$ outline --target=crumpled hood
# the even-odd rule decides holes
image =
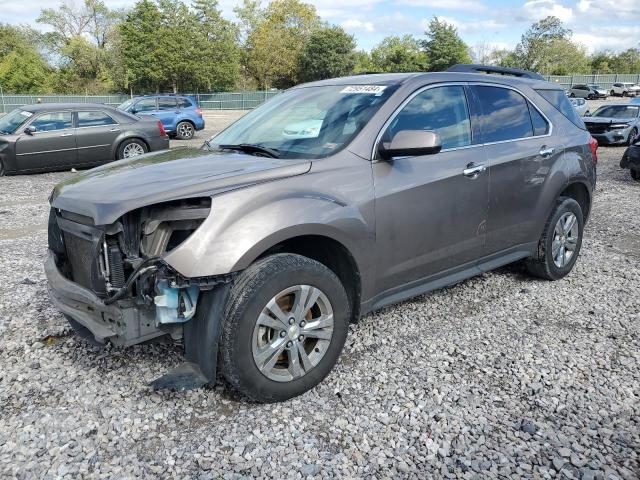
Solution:
[[[91,217],[97,225],[110,224],[129,211],[145,206],[167,201],[213,195],[252,184],[303,174],[309,171],[312,162],[305,160],[285,160],[234,153],[212,152],[194,148],[177,148],[115,162],[78,174],[59,184],[55,187],[51,197],[51,205],[56,208]]]
[[[583,119],[584,123],[587,124],[591,123],[594,124],[612,124],[631,123],[637,120],[636,118],[627,118],[619,119],[621,118],[599,117],[588,117]]]

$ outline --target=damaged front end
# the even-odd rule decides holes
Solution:
[[[53,301],[62,312],[84,328],[100,343],[110,342],[116,345],[129,346],[163,336],[170,336],[174,341],[185,342],[187,356],[192,362],[200,363],[201,336],[192,334],[194,329],[210,328],[195,325],[199,322],[210,322],[210,311],[205,311],[196,319],[199,303],[206,303],[201,297],[207,293],[215,301],[224,304],[231,276],[223,276],[191,279],[181,276],[164,261],[164,256],[178,246],[192,234],[210,214],[211,197],[168,202],[138,209],[126,214],[110,225],[95,225],[91,218],[52,207],[49,222],[49,254],[45,268]],[[215,363],[203,369],[210,381],[215,374]],[[205,341],[217,344],[217,329]]]

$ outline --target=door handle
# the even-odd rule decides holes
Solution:
[[[61,134],[60,137],[68,137],[73,135],[73,133],[63,133],[65,134]]]
[[[540,151],[539,154],[541,157],[546,158],[550,157],[555,151],[556,150],[552,147],[549,147],[543,146]]]
[[[466,168],[463,171],[463,175],[469,178],[476,178],[480,175],[479,174],[486,171],[486,166],[483,164],[479,164],[477,165],[472,162],[468,164]]]
[[[108,131],[113,132],[120,131],[119,127],[115,127],[113,128],[112,128]]]

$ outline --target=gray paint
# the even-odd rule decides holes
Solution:
[[[546,82],[464,73],[366,75],[330,80],[321,84],[400,84],[398,89],[345,149],[330,157],[314,161],[276,160],[233,153],[225,154],[189,149],[149,155],[129,161],[118,162],[81,175],[55,188],[52,206],[91,216],[98,225],[113,222],[124,213],[145,205],[186,197],[212,196],[211,213],[198,230],[165,256],[165,261],[185,277],[214,276],[242,270],[272,246],[299,235],[319,235],[339,241],[353,256],[361,277],[363,312],[467,277],[532,254],[548,216],[560,192],[570,184],[580,182],[591,196],[595,183],[595,170],[588,147],[589,133],[579,129],[535,92],[535,88],[556,89]],[[498,85],[517,90],[530,100],[554,126],[547,136],[444,150],[436,154],[383,161],[376,157],[377,143],[387,122],[412,93],[430,86],[441,83]],[[472,163],[486,166],[486,170],[472,178],[461,173]]]

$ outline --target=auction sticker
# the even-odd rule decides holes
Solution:
[[[351,93],[368,94],[380,94],[388,87],[377,85],[355,85],[353,86],[348,86],[339,92],[342,93],[346,93],[353,94]]]

